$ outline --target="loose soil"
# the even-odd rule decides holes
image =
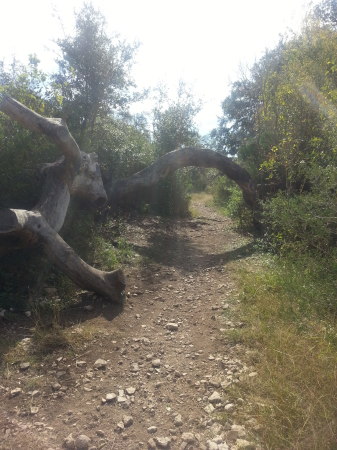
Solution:
[[[55,351],[38,360],[29,359],[31,344],[26,338],[31,335],[29,318],[23,324],[0,322],[3,336],[19,335],[21,350],[17,361],[7,366],[0,380],[0,449],[62,449],[67,436],[85,435],[91,439],[90,444],[80,448],[105,449],[125,449],[158,448],[185,449],[204,448],[217,449],[256,448],[250,442],[249,431],[254,424],[252,419],[239,419],[239,412],[245,400],[233,397],[230,387],[244,376],[254,376],[253,369],[240,360],[242,348],[227,341],[224,330],[242,326],[231,319],[231,312],[237,303],[237,289],[231,273],[253,252],[251,240],[236,233],[230,220],[220,215],[202,199],[195,198],[193,205],[194,219],[173,220],[154,218],[131,220],[127,223],[125,237],[133,246],[141,261],[126,267],[127,283],[127,295],[123,306],[112,306],[88,294],[83,294],[83,298],[94,307],[91,311],[81,307],[68,313],[66,330],[82,343],[75,353],[67,348]],[[106,360],[102,368],[95,368],[95,362],[99,359]],[[24,361],[32,361],[27,369],[19,367]],[[26,358],[22,356],[22,350],[26,345],[28,354]],[[23,389],[16,395],[10,393],[16,388]]]

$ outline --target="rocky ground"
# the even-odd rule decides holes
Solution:
[[[92,308],[83,308],[68,322],[71,332],[93,337],[84,340],[80,353],[59,350],[36,362],[21,357],[16,363],[7,367],[0,381],[0,449],[142,449],[258,449],[250,434],[255,425],[253,418],[239,419],[244,399],[234,397],[229,388],[246,376],[255,377],[254,368],[246,366],[240,359],[242,347],[226,342],[224,330],[242,326],[231,319],[231,312],[237,303],[237,289],[230,272],[253,252],[249,240],[235,233],[229,220],[219,215],[203,201],[195,201],[194,208],[197,212],[197,218],[176,221],[148,218],[143,221],[132,221],[127,226],[126,235],[143,261],[127,268],[128,294],[123,307],[112,307],[97,300]],[[20,345],[29,351],[31,344],[28,332],[23,328]],[[4,333],[9,333],[15,325],[4,325]]]

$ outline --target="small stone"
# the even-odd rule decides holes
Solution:
[[[139,371],[139,367],[138,363],[133,363],[131,367],[131,372],[135,373]]]
[[[39,410],[39,408],[34,406],[33,405],[30,409],[30,413],[33,415],[37,414]]]
[[[251,378],[255,377],[259,374],[256,372],[251,372],[251,374],[250,372],[248,376]]]
[[[17,396],[21,394],[22,393],[22,389],[20,388],[16,388],[10,391],[10,397],[12,398]]]
[[[235,409],[235,405],[233,403],[229,403],[225,405],[225,408],[224,408],[226,412],[231,412]]]
[[[100,437],[105,437],[105,432],[102,430],[97,430],[96,433],[97,436]]]
[[[124,396],[118,396],[117,399],[117,403],[125,403],[127,402],[127,398]]]
[[[174,425],[178,427],[183,425],[182,417],[179,413],[176,417],[175,415],[174,421]]]
[[[31,311],[25,311],[24,313],[26,317],[31,317],[31,313],[32,315]]]
[[[113,393],[108,393],[107,395],[106,393],[106,398],[105,398],[107,402],[112,402],[116,401],[117,397],[117,395]]]
[[[156,359],[152,361],[152,367],[157,368],[159,368],[161,365],[161,361],[160,359]]]
[[[157,448],[156,443],[153,438],[150,438],[147,443],[148,444],[148,448],[152,450],[155,450]]]
[[[214,391],[210,397],[208,399],[209,402],[213,404],[215,404],[221,402],[221,398],[220,394],[216,391]]]
[[[207,442],[207,450],[218,450],[218,444],[213,441],[209,440]]]
[[[222,442],[223,443],[219,443],[218,446],[218,450],[229,450],[229,448],[227,444]]]
[[[97,359],[94,364],[94,367],[98,369],[102,369],[102,370],[106,368],[107,364],[107,361],[103,359]]]
[[[159,448],[163,448],[165,449],[169,448],[171,442],[171,438],[169,437],[156,437],[154,438],[155,442]]]
[[[64,440],[63,445],[65,448],[71,450],[75,450],[75,440],[72,434],[69,434]]]
[[[166,328],[170,331],[177,331],[179,327],[180,326],[176,323],[172,322],[170,324],[169,322],[166,326]]]
[[[125,427],[124,428],[124,423],[122,422],[118,422],[116,427],[116,431],[119,432],[123,431]]]
[[[27,370],[30,366],[30,363],[28,362],[24,362],[20,364],[19,367],[20,370],[23,371]]]
[[[82,361],[76,361],[76,366],[79,367],[85,367],[87,363],[85,362],[87,361],[84,361],[80,360]]]
[[[51,386],[53,390],[53,391],[57,391],[61,389],[61,387],[62,387],[60,383],[56,382],[57,383],[53,383]]]
[[[79,435],[75,440],[75,446],[76,450],[87,450],[89,447],[91,440],[88,436],[84,435]]]
[[[156,433],[157,431],[157,427],[155,426],[151,426],[147,428],[147,431],[152,434]]]
[[[136,388],[132,387],[128,387],[127,389],[126,387],[126,392],[128,395],[132,395],[136,392]]]
[[[133,417],[131,416],[123,416],[123,422],[125,427],[128,427],[132,425],[133,423]]]
[[[204,411],[208,413],[209,414],[213,413],[215,409],[213,405],[212,404],[208,404],[204,409]]]
[[[194,434],[190,432],[186,432],[182,434],[182,440],[190,444],[192,444],[196,442],[196,439]]]
[[[246,436],[246,432],[243,426],[234,424],[231,427],[231,429],[227,434],[228,439],[233,440],[233,441],[239,438],[243,438]]]

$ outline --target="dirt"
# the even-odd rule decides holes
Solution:
[[[242,326],[231,319],[231,312],[237,303],[237,290],[232,273],[252,252],[251,240],[236,233],[230,220],[220,215],[201,200],[194,200],[193,209],[198,213],[193,219],[175,220],[149,218],[130,221],[127,225],[125,234],[142,261],[126,267],[127,283],[127,296],[123,306],[115,307],[96,299],[90,312],[82,307],[68,318],[68,331],[92,338],[84,340],[80,352],[74,353],[66,349],[58,350],[31,364],[28,368],[20,367],[24,357],[8,367],[0,380],[0,449],[59,449],[63,448],[120,449],[160,448],[183,449],[221,449],[256,448],[251,442],[250,431],[255,422],[247,416],[245,422],[239,413],[245,400],[231,395],[231,386],[245,376],[254,376],[254,370],[239,359],[243,348],[227,341],[224,330]],[[19,331],[20,339],[30,336],[29,329],[26,325]],[[4,325],[4,333],[10,333],[18,324]],[[81,443],[75,438],[84,434],[91,441]],[[98,359],[106,360],[101,369],[94,366]],[[18,394],[10,393],[16,388],[21,388]]]

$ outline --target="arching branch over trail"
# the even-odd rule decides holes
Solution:
[[[124,276],[121,270],[106,272],[98,270],[85,263],[66,243],[58,234],[63,225],[67,212],[71,195],[77,195],[96,205],[104,203],[108,200],[113,205],[119,205],[139,195],[142,191],[152,187],[168,175],[180,168],[191,166],[217,169],[239,185],[242,190],[246,203],[253,209],[256,203],[256,194],[255,185],[248,172],[226,156],[212,150],[191,147],[178,149],[164,155],[148,167],[128,178],[116,181],[111,185],[107,195],[104,188],[96,155],[92,153],[88,154],[81,152],[76,142],[62,119],[45,118],[4,94],[0,99],[0,111],[30,130],[44,135],[57,146],[62,156],[58,161],[44,165],[43,171],[45,179],[40,199],[32,210],[8,209],[0,210],[0,256],[10,249],[18,249],[29,246],[40,245],[49,259],[63,272],[79,286],[97,293],[114,301],[118,301],[125,286]]]
[[[255,184],[248,172],[226,156],[210,149],[205,149],[193,147],[186,147],[175,150],[164,155],[158,159],[151,165],[139,172],[125,179],[117,180],[111,187],[108,192],[108,197],[111,204],[120,204],[126,200],[130,199],[141,191],[152,187],[167,176],[180,168],[191,166],[217,169],[222,173],[238,184],[242,190],[245,201],[249,207],[254,208],[256,201],[256,191]]]

